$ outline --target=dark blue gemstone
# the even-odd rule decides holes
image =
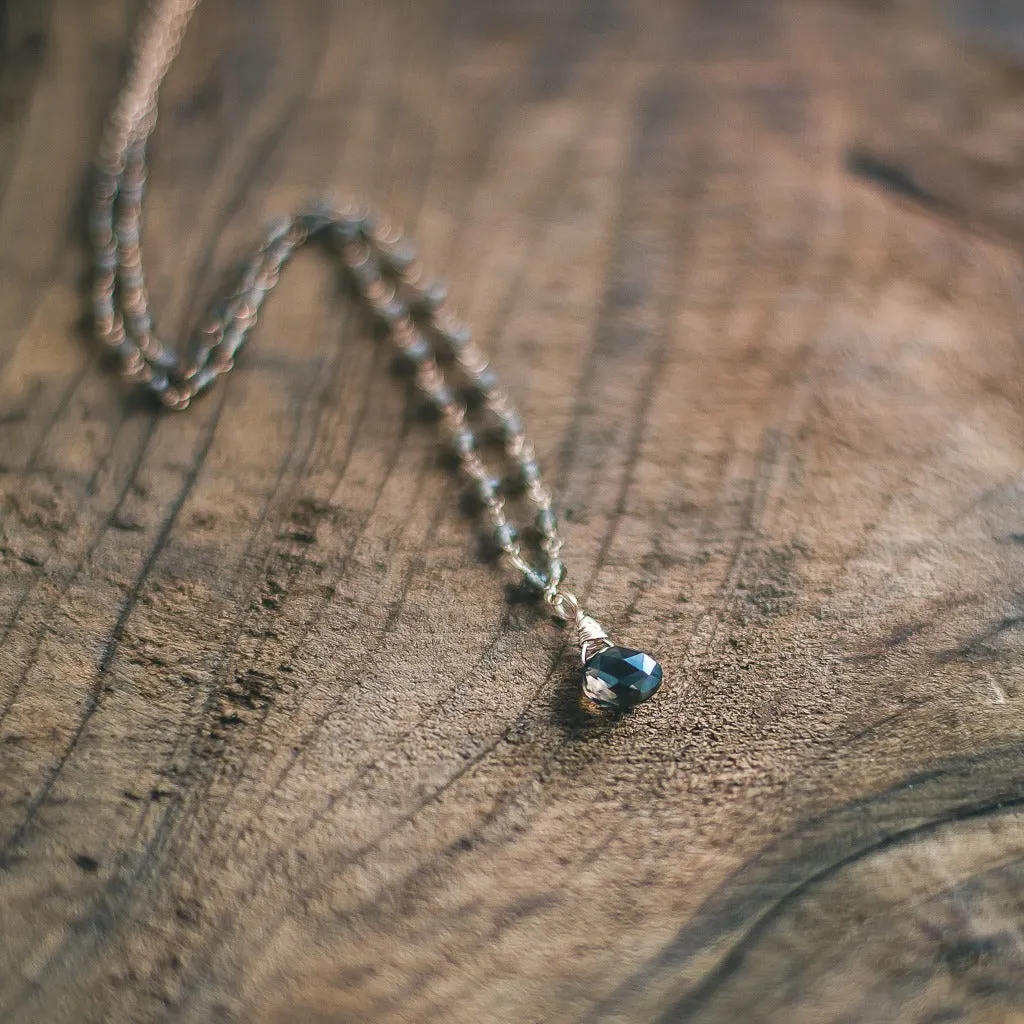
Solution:
[[[650,698],[661,685],[663,674],[661,665],[647,653],[626,648],[611,647],[597,653],[585,663],[583,687],[587,696],[604,707],[621,710],[630,708]]]

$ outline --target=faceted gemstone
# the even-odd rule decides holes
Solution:
[[[610,647],[595,654],[584,665],[583,689],[587,696],[604,707],[619,710],[628,709],[650,698],[661,685],[663,673],[661,665],[648,653],[621,647]]]

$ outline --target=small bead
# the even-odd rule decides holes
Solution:
[[[447,290],[441,282],[433,282],[425,288],[417,299],[417,307],[424,312],[433,313],[440,309],[447,300]]]
[[[463,469],[467,476],[474,480],[480,480],[489,477],[488,469],[479,456],[474,453],[467,457],[463,465]]]
[[[517,532],[513,526],[506,522],[498,525],[495,529],[495,541],[500,548],[505,551],[510,551],[515,547],[517,536]]]
[[[564,564],[557,558],[551,561],[549,567],[549,578],[555,580],[558,585],[566,578],[566,570]]]
[[[332,241],[339,246],[343,246],[354,241],[359,237],[360,231],[360,221],[353,219],[343,219],[332,224],[329,230],[329,235]]]
[[[365,210],[358,214],[356,220],[359,231],[363,237],[369,240],[376,233],[378,226],[378,218],[371,211]]]
[[[539,592],[545,591],[547,584],[547,580],[545,576],[531,567],[527,569],[523,572],[524,579],[530,587]]]
[[[160,398],[165,408],[174,411],[182,411],[188,408],[192,396],[175,388],[169,388],[160,394]]]
[[[454,397],[450,389],[446,385],[442,384],[424,393],[430,406],[442,413],[449,406],[453,405],[454,401]]]
[[[496,388],[498,384],[497,375],[489,365],[485,365],[475,376],[472,381],[473,387],[481,394],[486,396]]]
[[[438,331],[440,337],[453,354],[457,354],[471,342],[471,334],[466,326],[454,321],[442,327]]]
[[[336,207],[329,199],[323,198],[313,202],[308,210],[303,214],[295,218],[295,225],[309,237],[314,236],[323,231],[331,231],[339,221]],[[283,236],[286,232],[276,232],[278,237]]]
[[[293,221],[291,217],[285,216],[280,216],[269,222],[266,228],[264,247],[264,251],[285,238],[291,230],[293,225]]]
[[[139,336],[145,336],[150,334],[153,326],[151,317],[147,310],[143,309],[142,311],[130,313],[133,333]],[[149,356],[148,350],[146,355]]]
[[[178,365],[178,355],[154,337],[152,340],[151,351],[148,355],[149,360],[155,365],[168,370],[172,369]]]
[[[402,356],[412,364],[417,365],[421,364],[431,356],[431,347],[423,335],[415,331],[407,341],[401,345],[399,350]]]
[[[98,171],[94,180],[94,192],[100,202],[105,202],[109,203],[113,198],[117,190],[117,176],[104,170]]]
[[[501,416],[500,421],[500,428],[503,435],[508,442],[522,435],[524,431],[524,426],[522,421],[518,414],[513,410]]]
[[[490,477],[485,477],[474,480],[474,489],[476,498],[484,505],[489,505],[496,501],[500,492],[501,486],[500,481]]]
[[[530,457],[523,460],[519,467],[519,474],[524,484],[529,485],[535,483],[540,479],[541,473],[539,465],[535,458]]]
[[[555,534],[557,527],[557,520],[553,509],[549,508],[543,508],[537,513],[535,522],[537,530],[545,536],[549,536]]]
[[[374,314],[384,326],[392,328],[406,319],[407,313],[405,306],[398,298],[393,296],[381,305],[374,307]]]
[[[233,320],[224,330],[220,346],[229,358],[234,356],[245,340],[248,329],[248,326]]]
[[[401,273],[409,268],[416,261],[417,255],[415,248],[409,243],[403,240],[396,243],[380,247],[380,260],[394,273]]]
[[[147,386],[150,390],[159,395],[167,389],[170,385],[170,381],[167,375],[163,373],[153,373],[152,368],[150,368],[144,378]]]
[[[380,271],[376,260],[370,256],[354,265],[350,264],[348,269],[358,287],[364,291],[371,287],[380,277]]]
[[[455,432],[452,438],[452,446],[457,455],[462,458],[474,451],[476,447],[476,439],[471,429],[465,427],[461,427]]]
[[[191,391],[193,395],[197,395],[211,385],[216,379],[219,374],[219,369],[215,367],[209,366],[196,373],[189,381]]]

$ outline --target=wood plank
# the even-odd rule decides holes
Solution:
[[[407,224],[515,393],[558,498],[572,585],[616,635],[657,652],[669,681],[655,701],[618,720],[582,706],[566,637],[482,551],[435,440],[322,256],[304,253],[284,277],[235,373],[185,416],[163,416],[126,392],[82,334],[80,211],[88,163],[138,5],[120,0],[15,2],[5,8],[0,133],[0,1018],[25,1021],[910,1022],[1024,1020],[1022,571],[1024,427],[1019,189],[1024,18],[1000,3],[628,2],[204,3],[163,91],[144,233],[154,305],[166,333],[183,336],[262,221],[322,190],[366,196]]]

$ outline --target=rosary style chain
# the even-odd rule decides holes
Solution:
[[[389,222],[354,204],[335,206],[325,202],[273,224],[242,271],[236,286],[182,354],[158,340],[151,317],[140,248],[141,210],[146,178],[146,143],[156,124],[158,88],[179,48],[190,17],[200,0],[150,0],[142,17],[124,85],[105,126],[98,157],[89,227],[95,257],[92,302],[96,334],[119,358],[124,377],[154,394],[168,410],[181,410],[231,368],[266,298],[292,254],[308,241],[317,240],[339,259],[354,287],[414,371],[416,386],[440,417],[463,474],[490,520],[496,545],[532,588],[541,593],[561,618],[579,617],[578,603],[560,586],[566,572],[559,556],[562,544],[551,499],[521,420],[488,361],[461,322],[446,309],[446,289],[426,278],[413,248]],[[534,508],[533,525],[543,563],[533,565],[524,554],[518,535],[505,513],[504,483],[485,464],[466,403],[450,385],[444,366],[455,370],[476,401],[495,419],[505,453],[516,468],[514,483]]]

